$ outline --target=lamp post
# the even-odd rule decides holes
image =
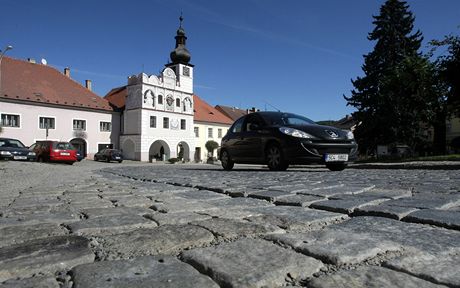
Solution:
[[[7,51],[13,49],[13,46],[9,45],[8,46],[7,45],[3,51],[0,50],[1,54],[0,52],[0,95],[2,95],[2,85],[1,70],[2,72],[1,66],[3,57]]]

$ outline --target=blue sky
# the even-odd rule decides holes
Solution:
[[[86,79],[92,79],[95,93],[103,96],[112,88],[125,85],[128,76],[143,72],[157,75],[167,62],[175,43],[174,37],[179,24],[178,18],[182,10],[185,19],[183,25],[188,37],[187,46],[192,55],[191,63],[195,65],[195,93],[212,105],[218,104],[243,108],[257,107],[262,110],[275,108],[304,115],[315,120],[338,119],[354,111],[352,107],[347,107],[342,95],[349,95],[352,88],[351,80],[362,74],[363,55],[372,50],[374,43],[367,40],[367,35],[373,28],[371,15],[377,15],[384,0],[324,0],[320,1],[294,0],[234,0],[230,1],[210,0],[155,0],[107,1],[87,0],[73,1],[51,0],[30,1],[18,0],[0,0],[3,14],[0,18],[0,46],[13,45],[14,49],[8,52],[8,56],[21,59],[34,58],[39,62],[43,57],[52,66],[62,71],[64,67],[71,67],[71,78],[81,83]],[[424,47],[430,39],[438,39],[450,33],[460,35],[460,0],[410,0],[409,5],[416,18],[415,28],[421,30],[425,38]]]

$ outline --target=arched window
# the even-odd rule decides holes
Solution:
[[[162,95],[158,95],[158,104],[162,105],[163,103],[163,96]]]
[[[178,98],[176,98],[176,107],[180,107],[180,99]]]

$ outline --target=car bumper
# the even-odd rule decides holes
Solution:
[[[0,158],[0,160],[4,160],[21,161],[35,161],[36,157],[35,156],[31,156],[27,155],[28,156],[18,155],[1,155]]]
[[[288,162],[292,164],[325,163],[325,156],[328,154],[348,154],[348,162],[357,160],[357,151],[358,145],[354,142],[350,141],[332,142],[315,142],[307,140],[292,140],[283,147],[289,147],[284,149],[284,154]]]
[[[67,156],[53,156],[55,157],[50,157],[50,161],[55,162],[76,162],[77,160],[76,158]]]

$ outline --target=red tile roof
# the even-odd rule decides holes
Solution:
[[[127,94],[127,90],[126,86],[121,86],[123,87],[114,88],[110,91],[107,94],[104,98],[117,108],[122,108],[125,106],[125,102]]]
[[[194,95],[194,121],[204,122],[208,122],[222,124],[226,124],[231,125],[234,121],[219,111],[215,108],[211,106],[196,95]]]
[[[1,65],[1,90],[0,99],[8,99],[21,100],[29,102],[42,103],[56,105],[110,111],[114,111],[108,101],[100,97],[80,84],[61,73],[57,70],[49,66],[29,62],[8,57],[3,57]]]

